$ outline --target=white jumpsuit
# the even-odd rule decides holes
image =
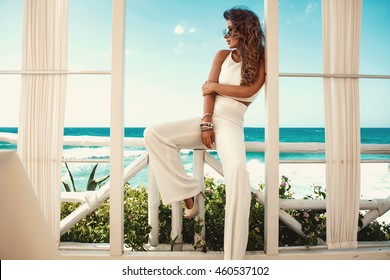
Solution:
[[[216,97],[212,120],[214,127],[216,148],[222,164],[226,188],[225,224],[224,235],[224,259],[244,259],[248,238],[249,217],[250,203],[251,198],[248,172],[247,170],[243,128],[244,116],[248,106],[229,97],[218,95]],[[151,126],[144,131],[145,142],[149,155],[149,167],[153,169],[158,187],[164,204],[180,201],[194,196],[203,190],[203,185],[192,177],[186,174],[180,155],[180,149],[208,149],[201,141],[200,117],[186,120]],[[241,63],[235,62],[229,53],[221,68],[219,83],[239,85],[241,78]],[[252,102],[257,94],[251,97]]]

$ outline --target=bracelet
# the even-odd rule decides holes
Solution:
[[[208,116],[212,117],[212,113],[205,113],[201,119],[202,120],[207,116]]]
[[[200,125],[200,127],[202,131],[209,130],[213,129],[213,124],[210,122],[201,122]]]
[[[202,127],[213,127],[213,124],[210,122],[201,122],[200,125]]]
[[[213,130],[213,128],[211,127],[201,127],[201,131]]]

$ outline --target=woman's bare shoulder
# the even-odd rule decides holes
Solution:
[[[214,63],[217,63],[222,64],[230,53],[231,51],[232,50],[228,50],[222,49],[224,50],[219,50],[216,54],[214,59]]]
[[[216,58],[223,59],[223,60],[227,58],[226,57],[230,54],[231,50],[227,49],[221,49],[223,50],[219,50],[216,54]]]

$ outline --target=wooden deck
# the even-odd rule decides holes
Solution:
[[[64,242],[60,244],[59,250],[61,258],[66,259],[71,259],[124,260],[223,260],[223,252],[215,251],[209,251],[205,253],[199,251],[195,251],[190,244],[185,244],[182,251],[170,251],[170,245],[164,244],[148,248],[151,251],[141,252],[134,252],[125,247],[123,255],[119,256],[110,256],[109,243],[101,244],[79,243]],[[383,241],[381,242],[359,242],[358,249],[328,250],[326,246],[304,247],[279,247],[279,255],[268,255],[262,251],[247,251],[245,260],[390,260],[390,241]]]

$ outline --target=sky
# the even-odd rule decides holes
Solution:
[[[207,78],[214,55],[218,50],[227,48],[221,32],[226,23],[222,15],[225,10],[237,5],[245,5],[254,11],[261,19],[263,25],[264,11],[263,0],[234,1],[228,0],[142,0],[127,0],[126,27],[125,126],[144,126],[155,123],[193,117],[202,115],[201,85]],[[279,64],[281,73],[322,73],[322,41],[321,0],[279,0]],[[111,67],[111,0],[69,0],[68,70],[98,70],[109,71]],[[68,75],[65,126],[110,126],[110,75]],[[363,9],[361,39],[360,74],[390,75],[390,30],[390,0],[363,0]],[[280,78],[280,127],[324,127],[323,83],[321,78]],[[22,0],[0,0],[0,70],[19,70],[21,64]],[[360,92],[361,127],[390,127],[390,80],[374,80],[360,79]],[[0,127],[17,126],[20,90],[20,77],[16,75],[0,75]],[[247,111],[245,125],[252,127],[264,127],[264,89]]]

